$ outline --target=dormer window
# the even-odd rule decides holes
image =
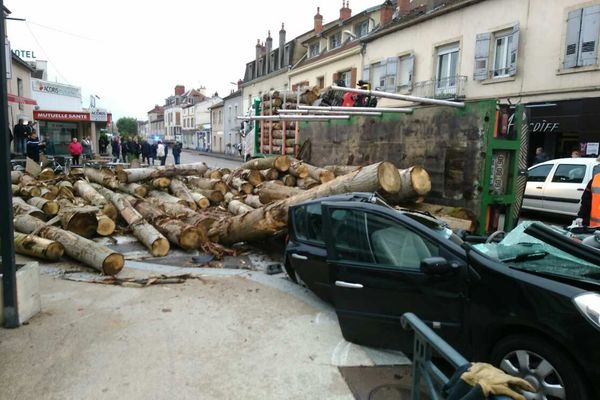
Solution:
[[[367,35],[369,30],[369,22],[370,21],[366,20],[355,25],[354,28],[355,35],[359,38],[363,37]]]
[[[330,50],[332,50],[341,46],[341,32],[337,32],[329,37],[329,46]]]
[[[317,57],[320,53],[320,43],[318,42],[309,46],[309,58]]]

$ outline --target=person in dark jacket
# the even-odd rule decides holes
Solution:
[[[181,142],[176,142],[173,147],[172,153],[173,152],[174,161],[175,165],[179,165],[180,163],[180,157],[182,149],[182,145]]]
[[[103,135],[100,136],[99,141],[99,151],[101,155],[102,155],[106,154],[108,145],[109,143],[107,136],[103,134]]]
[[[124,163],[127,162],[128,157],[128,145],[126,137],[122,138],[120,142],[121,152],[121,157]]]
[[[155,141],[150,147],[150,164],[154,166],[154,162],[157,158],[157,151],[158,145]]]
[[[574,225],[579,226],[590,226],[590,221],[592,209],[592,186],[595,176],[600,173],[600,164],[594,167],[592,177],[588,183],[582,195],[580,209],[578,213],[578,217],[573,223]],[[600,156],[596,161],[600,162]]]
[[[112,162],[119,162],[120,160],[121,149],[119,136],[114,136],[111,142],[111,151],[113,158]]]
[[[20,154],[25,154],[26,148],[26,142],[28,138],[32,131],[30,126],[24,124],[24,119],[19,119],[19,123],[14,126],[13,132],[15,141],[15,153]]]
[[[149,164],[150,164],[151,149],[151,145],[150,144],[147,140],[143,140],[141,146],[142,163],[143,162]]]
[[[40,143],[38,139],[37,135],[34,131],[27,140],[26,145],[26,149],[27,157],[32,159],[33,160],[37,163],[39,163],[40,159],[39,154],[39,147]]]
[[[539,147],[537,148],[536,149],[536,154],[534,160],[534,165],[547,161],[548,161],[549,157],[548,156],[544,151],[543,147]]]

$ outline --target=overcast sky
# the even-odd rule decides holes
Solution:
[[[8,21],[8,34],[12,49],[34,50],[36,58],[49,61],[49,80],[81,86],[84,107],[88,106],[90,93],[100,96],[97,106],[109,109],[115,118],[127,115],[146,120],[146,112],[156,104],[162,104],[176,84],[184,84],[187,88],[205,86],[208,93],[218,92],[222,98],[236,86],[229,84],[243,77],[245,64],[254,58],[256,39],[264,40],[271,29],[275,48],[278,43],[278,31],[284,21],[289,40],[311,29],[316,8],[320,6],[325,23],[338,18],[342,0],[319,0],[191,1],[180,0],[160,1],[148,0],[143,2],[123,0],[90,1],[86,0],[6,0],[4,5],[12,11],[12,17],[25,18],[28,22]],[[383,2],[383,0],[351,0],[350,4],[353,14]]]

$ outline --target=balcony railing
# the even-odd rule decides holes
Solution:
[[[422,97],[440,99],[461,99],[465,98],[465,85],[467,80],[467,76],[453,76],[451,77],[434,80],[416,82],[413,86],[412,92],[411,94],[415,96]]]

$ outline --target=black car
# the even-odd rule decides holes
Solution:
[[[372,194],[353,193],[314,200],[292,207],[289,213],[289,236],[285,256],[286,271],[293,280],[304,284],[320,297],[335,307],[343,335],[347,340],[360,344],[412,352],[412,335],[401,328],[399,316],[412,311],[470,360],[489,361],[512,374],[522,376],[538,389],[538,393],[525,396],[532,399],[600,399],[600,252],[582,245],[539,223],[532,223],[510,233],[499,243],[468,244],[434,217],[418,213],[393,209]]]

